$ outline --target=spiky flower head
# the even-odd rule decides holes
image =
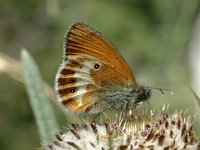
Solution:
[[[124,117],[120,122],[116,123],[108,120],[102,123],[98,123],[94,121],[90,123],[83,125],[73,124],[68,132],[64,133],[58,133],[56,136],[56,140],[51,144],[49,144],[48,149],[55,150],[106,150],[110,149],[117,150],[130,150],[128,149],[136,150],[140,149],[151,150],[155,149],[157,150],[162,149],[167,150],[173,149],[180,150],[185,149],[200,150],[200,144],[197,140],[195,133],[192,131],[193,121],[195,119],[188,117],[187,119],[184,114],[185,113],[180,113],[170,116],[169,117],[168,113],[163,112],[156,117],[154,112],[151,121],[143,123],[139,128],[137,120],[131,121],[132,122],[125,120],[128,118]]]

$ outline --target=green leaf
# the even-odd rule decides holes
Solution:
[[[26,50],[22,50],[21,57],[21,61],[23,66],[24,72],[25,83],[32,109],[33,109],[34,114],[39,131],[40,136],[43,144],[47,145],[48,142],[52,141],[53,137],[58,129],[58,126],[51,102],[50,101],[46,95],[44,94],[43,81],[40,75],[38,68],[33,59],[30,55]]]

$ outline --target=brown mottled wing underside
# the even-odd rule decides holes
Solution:
[[[71,26],[67,33],[66,38],[65,49],[64,53],[65,59],[58,72],[56,78],[56,89],[59,100],[66,106],[70,109],[77,112],[81,111],[85,111],[89,110],[96,101],[100,100],[101,93],[113,86],[122,85],[128,83],[136,86],[137,85],[134,77],[132,71],[120,55],[110,43],[98,32],[94,29],[89,26],[82,23],[76,23]]]

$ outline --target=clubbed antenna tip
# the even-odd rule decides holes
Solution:
[[[159,90],[163,95],[165,90],[166,91],[169,92],[173,97],[174,93],[174,92],[168,89],[162,88],[150,87],[152,89]]]

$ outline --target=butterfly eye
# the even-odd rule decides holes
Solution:
[[[95,64],[94,67],[95,69],[99,69],[100,65],[99,64]]]
[[[75,91],[75,89],[70,89],[70,93],[74,93]]]

